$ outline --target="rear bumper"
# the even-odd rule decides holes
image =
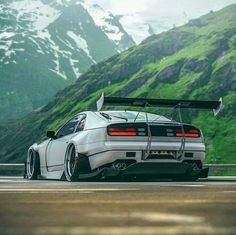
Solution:
[[[119,173],[123,175],[154,175],[173,174],[184,174],[186,173],[188,169],[188,165],[187,164],[175,163],[176,164],[170,163],[137,163],[128,167],[124,170],[121,170]],[[111,174],[113,169],[111,169]],[[107,172],[109,175],[109,170]]]
[[[128,147],[130,148],[119,149],[107,150],[88,156],[90,165],[92,170],[102,167],[107,164],[115,162],[117,160],[134,160],[138,163],[145,163],[143,164],[149,163],[153,164],[154,163],[173,163],[175,164],[180,163],[185,160],[191,160],[195,161],[198,160],[202,162],[204,160],[205,156],[205,149],[201,151],[190,149],[186,147],[185,152],[186,153],[192,153],[192,155],[190,158],[188,157],[184,154],[183,158],[180,161],[176,159],[163,159],[165,158],[148,159],[144,160],[143,156],[145,151],[145,148],[134,148]],[[168,147],[158,148],[154,146],[152,146],[151,150],[171,150],[173,151],[173,148]],[[127,152],[131,152],[136,154],[134,157],[127,157]],[[177,150],[175,149],[174,149],[175,152]]]

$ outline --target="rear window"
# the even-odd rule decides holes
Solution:
[[[127,120],[132,122],[133,121],[139,122],[146,121],[148,118],[148,121],[153,122],[157,121],[158,122],[170,122],[171,120],[163,116],[151,113],[140,112],[132,111],[103,111],[103,113],[108,114],[111,119],[118,119],[122,118],[127,119]]]

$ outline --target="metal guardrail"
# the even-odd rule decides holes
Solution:
[[[23,176],[24,172],[24,164],[16,163],[3,163],[5,164],[0,164],[0,176]]]
[[[11,163],[6,163],[4,164],[0,164],[0,176],[23,176],[24,172],[24,164],[18,163],[13,164]],[[211,168],[210,169],[210,172],[215,172],[229,170],[236,170],[236,164],[206,164],[203,166]]]
[[[236,164],[206,164],[203,166],[211,168],[210,169],[210,171],[216,171],[231,170],[236,170]]]
[[[2,163],[1,162],[0,167],[22,167],[25,165],[22,163]]]

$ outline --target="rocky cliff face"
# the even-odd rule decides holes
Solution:
[[[0,153],[2,161],[24,161],[27,147],[35,141],[43,137],[46,130],[50,129],[55,130],[71,116],[80,111],[88,109],[95,109],[95,102],[102,92],[111,96],[147,97],[152,98],[172,98],[214,100],[223,97],[225,107],[220,116],[214,119],[212,113],[204,112],[200,113],[194,112],[184,116],[187,121],[192,121],[203,129],[208,148],[207,157],[207,162],[235,162],[236,110],[236,30],[236,5],[232,5],[218,12],[208,14],[183,26],[158,35],[149,37],[138,46],[131,48],[100,63],[91,67],[86,73],[80,76],[76,83],[57,93],[56,98],[39,110],[35,111],[16,125],[12,123],[13,127],[2,127],[2,136],[0,140],[1,148]]]
[[[122,26],[116,18],[111,13],[104,11],[99,5],[89,5],[81,0],[64,1],[54,0],[47,1],[41,0],[32,1],[26,0],[3,0],[0,4],[0,98],[0,120],[14,119],[18,118],[43,105],[54,96],[57,91],[72,83],[92,65],[132,46],[135,44],[131,37],[125,32]]]

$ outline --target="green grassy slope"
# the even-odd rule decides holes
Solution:
[[[0,131],[0,145],[4,147],[0,151],[1,161],[23,161],[25,157],[25,151],[30,144],[44,136],[46,129],[56,129],[72,115],[82,110],[95,109],[95,101],[104,91],[106,95],[119,96],[160,98],[207,99],[216,99],[223,97],[225,108],[218,118],[214,118],[212,114],[207,112],[197,113],[193,116],[188,117],[203,130],[207,144],[207,162],[220,163],[236,163],[236,5],[231,5],[218,12],[212,12],[183,26],[158,35],[149,37],[139,45],[94,66],[78,79],[76,83],[57,93],[56,98],[39,110],[32,113],[21,122],[8,127],[2,127]]]

